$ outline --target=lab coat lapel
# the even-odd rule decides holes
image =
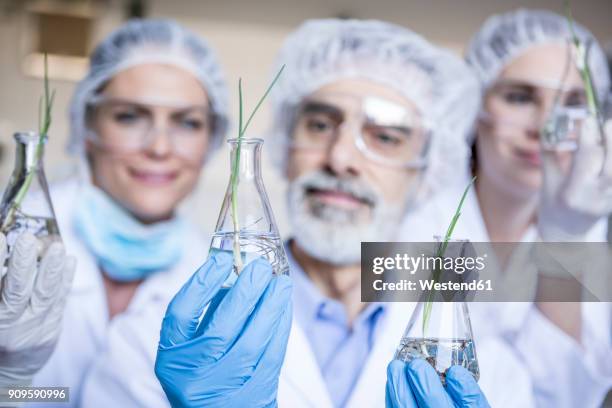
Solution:
[[[74,208],[83,185],[78,180],[72,179],[61,183],[52,185],[50,192],[62,238],[67,253],[74,257],[78,260],[72,285],[68,300],[67,313],[78,313],[75,317],[65,316],[65,320],[69,322],[77,319],[84,324],[92,334],[91,338],[96,342],[96,347],[101,347],[108,320],[106,303],[102,278],[97,263],[76,232],[73,220]]]
[[[388,314],[377,331],[374,344],[347,405],[350,408],[375,407],[383,407],[385,403],[386,373],[387,367],[393,358],[416,303],[391,303],[388,309]]]
[[[283,367],[280,374],[278,397],[279,406],[295,408],[302,407],[331,408],[333,404],[328,390],[309,342],[304,332],[297,322],[294,316]],[[351,407],[383,407],[385,403],[386,371],[387,365],[392,359],[408,322],[414,309],[415,303],[390,303],[386,314],[376,332],[373,346],[346,406]],[[291,251],[287,249],[290,264],[292,269],[299,267],[291,257]]]
[[[74,312],[79,314],[78,320],[84,324],[93,335],[91,337],[95,342],[95,348],[100,349],[105,346],[106,331],[108,327],[109,322],[107,300],[105,296],[104,284],[97,264],[91,254],[81,250],[68,253],[76,255],[78,260],[73,288],[70,294],[69,301],[74,303]],[[75,278],[79,274],[79,279]]]
[[[279,406],[292,408],[303,407],[329,408],[333,407],[329,394],[313,352],[302,328],[297,323],[294,315],[293,322],[288,342],[284,364],[281,371],[278,395]]]
[[[72,179],[51,186],[50,193],[53,204],[56,217],[64,245],[68,254],[78,259],[76,270],[71,289],[71,293],[84,293],[97,290],[102,284],[97,267],[96,263],[82,241],[78,236],[75,229],[73,221],[73,216],[75,209],[75,205],[81,192],[81,184],[77,181]]]

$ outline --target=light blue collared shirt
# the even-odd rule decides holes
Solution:
[[[320,368],[323,378],[335,407],[342,407],[347,403],[352,391],[356,384],[374,342],[376,330],[386,312],[386,305],[381,303],[373,303],[368,305],[349,326],[345,308],[339,301],[325,297],[308,277],[292,256],[289,243],[285,246],[289,263],[291,276],[293,280],[293,302],[296,321],[304,331]]]

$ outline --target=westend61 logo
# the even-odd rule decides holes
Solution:
[[[413,275],[421,270],[432,271],[441,271],[454,272],[458,274],[476,270],[480,272],[486,268],[485,261],[488,255],[476,256],[438,257],[421,254],[416,257],[405,253],[403,254],[396,254],[392,257],[374,257],[372,264],[372,273],[379,275],[389,271],[405,271]]]
[[[409,292],[411,298],[406,301],[414,300],[424,292],[442,292],[440,298],[446,301],[466,299],[468,295],[481,291],[493,291],[493,283],[489,280],[479,278],[480,273],[487,268],[486,261],[487,255],[481,252],[477,253],[472,244],[466,241],[447,242],[444,249],[444,256],[438,256],[440,249],[440,243],[371,243],[362,246],[362,278],[366,272],[366,282],[362,281],[362,290],[366,284],[367,291],[380,298],[397,297]]]
[[[518,242],[508,243],[470,242],[465,240],[442,242],[361,242],[361,300],[365,302],[408,302],[421,300],[424,296],[435,301],[449,302],[456,301],[485,302],[533,302],[536,291],[541,301],[554,302],[612,302],[612,276],[609,272],[612,261],[612,247],[605,243],[592,243],[576,242],[568,243]]]

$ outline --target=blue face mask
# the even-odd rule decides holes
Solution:
[[[75,209],[74,218],[76,232],[96,258],[103,271],[112,279],[123,282],[140,280],[155,272],[168,269],[179,261],[183,251],[186,222],[178,217],[172,220],[148,225],[143,225],[117,204],[104,192],[93,186],[87,186],[80,197]]]

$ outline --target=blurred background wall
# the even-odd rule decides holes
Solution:
[[[247,104],[251,107],[269,82],[272,61],[285,36],[307,18],[342,17],[383,19],[409,27],[436,43],[461,53],[466,42],[487,16],[519,7],[544,8],[563,13],[563,0],[522,1],[518,0],[313,0],[303,1],[263,0],[256,1],[222,0],[61,0],[32,1],[24,0],[0,0],[0,175],[0,189],[4,188],[13,165],[13,131],[37,128],[37,107],[42,88],[41,47],[54,50],[50,63],[52,87],[56,89],[54,120],[46,153],[46,172],[51,181],[67,177],[74,168],[74,161],[64,151],[68,135],[67,108],[75,84],[86,68],[86,56],[97,42],[130,16],[162,17],[175,19],[202,35],[214,46],[226,71],[232,94],[232,112],[237,112],[237,81],[239,76],[244,79]],[[228,150],[224,149],[207,165],[199,188],[186,207],[193,220],[209,231],[213,230],[229,175]],[[590,28],[608,50],[612,50],[612,0],[573,1],[573,10],[576,19]],[[265,159],[268,147],[264,146],[264,180],[282,232],[288,233],[284,204],[284,182]],[[258,115],[251,129],[250,136],[263,136],[269,113],[264,109]]]

